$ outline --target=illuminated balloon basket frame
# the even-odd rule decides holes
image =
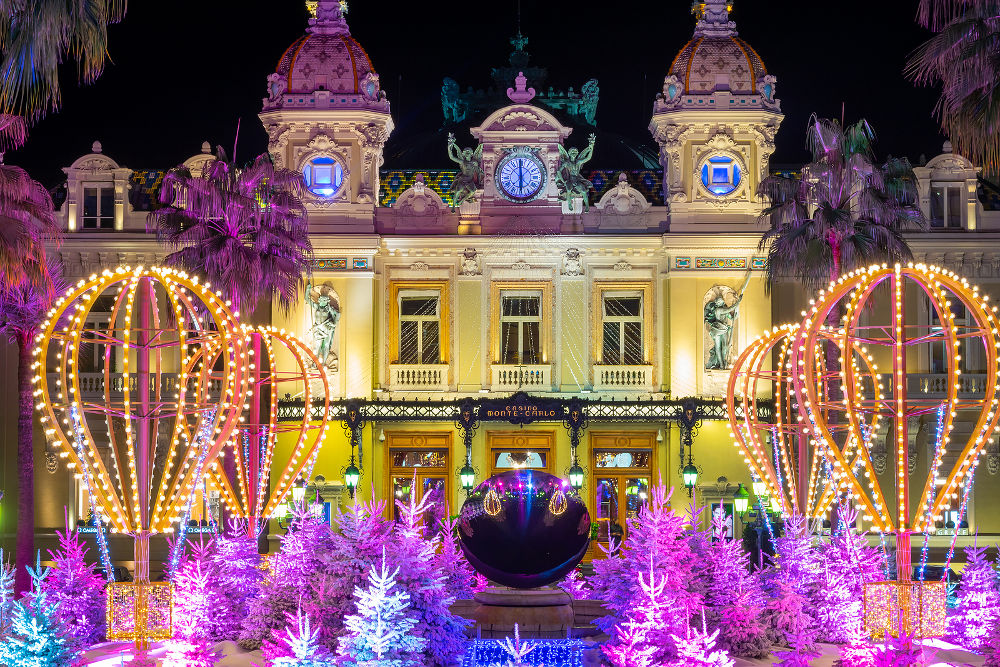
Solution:
[[[233,432],[232,454],[223,453],[236,459],[228,467],[222,459],[212,463],[206,473],[206,484],[220,490],[222,499],[235,514],[246,522],[247,535],[257,536],[266,521],[282,507],[297,480],[310,478],[322,442],[328,430],[329,392],[328,376],[309,347],[285,329],[243,327],[244,340],[251,360],[249,371],[249,387],[240,428]],[[301,398],[319,417],[312,420],[308,414],[300,423],[278,421],[278,402],[287,393]],[[282,435],[295,439],[279,467],[275,468],[279,440]],[[268,482],[273,469],[278,477],[273,485]]]
[[[248,381],[247,347],[236,317],[219,293],[181,271],[167,268],[122,267],[83,279],[65,293],[47,315],[36,341],[35,375],[37,406],[47,439],[57,442],[63,458],[87,492],[93,513],[113,531],[134,536],[135,582],[108,585],[108,639],[131,639],[143,650],[150,640],[171,636],[171,593],[169,583],[149,582],[149,536],[173,532],[173,525],[186,515],[206,467],[215,460],[239,423]]]
[[[753,475],[763,482],[784,513],[796,512],[813,519],[830,517],[845,502],[852,504],[872,532],[895,535],[897,580],[865,585],[865,627],[872,636],[903,633],[929,637],[944,633],[946,591],[944,582],[912,581],[911,533],[934,534],[949,510],[964,512],[977,463],[998,429],[998,318],[988,298],[955,273],[934,266],[911,265],[877,266],[848,273],[819,294],[801,323],[773,328],[747,348],[734,365],[727,392],[731,433]],[[910,473],[910,426],[931,421],[933,455],[923,472]],[[776,423],[761,422],[752,406],[755,397],[774,395]],[[970,436],[953,440],[951,435],[958,417],[973,425]],[[963,376],[960,365],[963,355],[985,374]],[[885,451],[879,449],[883,424],[887,429]],[[955,463],[945,471],[945,458]]]

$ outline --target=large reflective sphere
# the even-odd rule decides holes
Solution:
[[[582,560],[589,544],[591,520],[584,501],[573,492],[567,481],[545,472],[523,469],[501,473],[485,481],[474,490],[463,505],[459,519],[459,528],[462,547],[467,558],[475,569],[493,581],[514,588],[533,588],[559,581]]]

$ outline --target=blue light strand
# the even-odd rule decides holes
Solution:
[[[964,518],[967,506],[970,491],[973,485],[974,477],[979,461],[978,457],[972,462],[963,495],[963,499],[960,508],[958,519],[955,526],[948,554],[943,568],[942,581],[946,581],[950,563],[954,555],[959,527]]]
[[[585,647],[581,639],[532,639],[531,643],[537,647],[523,658],[522,665],[538,667],[582,667],[582,651]],[[485,665],[500,665],[507,664],[510,656],[504,649],[502,640],[472,640],[462,662],[462,667],[475,667]]]
[[[778,487],[777,491],[781,496],[782,506],[784,507],[785,503],[784,492],[784,486],[782,477],[780,460],[781,460],[778,444],[777,429],[776,425],[771,427],[772,445],[772,456],[774,460],[775,467],[777,478],[777,483]]]
[[[89,471],[81,470],[82,476],[87,492],[90,505],[90,510],[97,523],[96,539],[105,573],[105,577],[108,582],[114,582],[114,574],[111,562],[104,523],[100,514],[97,509],[95,497],[92,489]],[[85,466],[85,456],[82,448],[85,438],[77,406],[74,402],[71,406],[70,411],[74,432],[73,445],[81,466]]]
[[[188,497],[177,539],[174,544],[168,572],[168,579],[172,579],[180,563],[180,559],[186,545],[186,537],[193,499],[195,494],[194,485],[188,495]],[[199,446],[199,455],[196,465],[195,472],[196,478],[201,478],[204,464],[207,453],[208,445],[215,426],[215,410],[207,410],[203,419],[202,426],[197,436],[197,442]]]
[[[925,502],[924,538],[921,550],[921,556],[918,581],[924,581],[929,552],[929,541],[932,521],[931,510],[936,484],[935,482],[943,453],[943,428],[945,404],[943,401],[937,408],[936,434],[934,455],[931,478],[932,482],[928,486]]]
[[[884,531],[878,530],[882,553],[883,565],[883,571],[887,580],[891,577],[891,568],[888,551],[887,543],[886,543]],[[870,444],[873,433],[873,428],[868,424],[862,420],[860,424],[861,432],[864,443],[865,451],[870,452]]]

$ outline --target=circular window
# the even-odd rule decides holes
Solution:
[[[315,195],[325,198],[331,198],[340,191],[344,178],[343,166],[336,160],[329,157],[313,157],[303,167],[303,177],[306,188]]]
[[[734,158],[724,155],[713,155],[704,162],[701,171],[701,179],[704,186],[708,191],[717,196],[729,195],[739,187],[742,177],[740,165]]]

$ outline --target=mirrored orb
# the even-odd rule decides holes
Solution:
[[[500,473],[481,483],[470,495],[463,506],[459,518],[459,531],[463,552],[476,570],[493,581],[506,586],[523,589],[543,586],[560,580],[581,561],[589,545],[591,520],[584,501],[572,489],[567,481],[549,473],[527,469],[519,469]]]

